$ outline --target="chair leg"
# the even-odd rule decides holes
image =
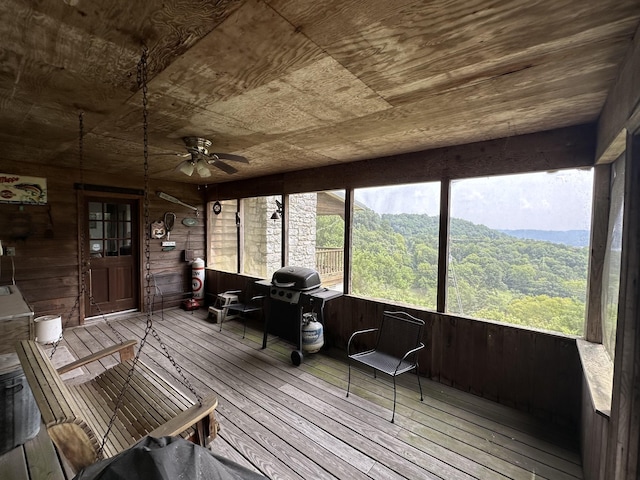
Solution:
[[[246,315],[242,315],[243,325],[243,337],[241,338],[245,339],[246,332],[247,320]]]
[[[394,374],[393,379],[394,394],[393,403],[393,411],[392,416],[391,423],[394,423],[395,414],[396,404],[396,377]]]
[[[350,360],[348,363],[348,383],[346,397],[349,397],[350,381],[351,373],[350,368],[351,370]]]
[[[416,362],[416,373],[418,381],[420,392],[421,398],[420,396],[420,401],[423,401],[423,394],[421,386],[419,371],[418,365]]]

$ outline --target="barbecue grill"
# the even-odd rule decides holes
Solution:
[[[326,301],[339,297],[341,293],[321,286],[321,280],[318,272],[314,269],[303,267],[288,266],[275,271],[270,282],[265,280],[256,282],[258,286],[269,289],[269,294],[267,298],[267,310],[262,349],[266,348],[267,338],[269,332],[297,344],[297,349],[292,352],[291,359],[295,366],[300,365],[303,359],[302,348],[302,321],[304,312],[315,312],[319,321],[324,325],[323,309]]]

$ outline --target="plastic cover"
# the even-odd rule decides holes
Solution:
[[[119,480],[123,479],[132,480],[174,480],[178,479],[201,480],[218,480],[263,479],[267,478],[223,457],[214,454],[207,449],[179,437],[165,437],[157,438],[146,436],[133,446],[113,457],[101,461],[89,466],[82,470],[75,476],[73,480]]]

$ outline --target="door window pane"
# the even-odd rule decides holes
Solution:
[[[88,205],[88,227],[90,243],[89,242],[90,255],[94,257],[128,255],[132,255],[132,212],[130,203],[121,203],[90,201]]]
[[[582,335],[584,327],[591,212],[593,173],[591,169],[549,172],[467,179],[452,182],[447,312],[523,325],[575,335]]]

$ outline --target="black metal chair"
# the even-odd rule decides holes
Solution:
[[[193,297],[193,292],[187,288],[183,274],[180,272],[163,272],[150,275],[151,301],[150,309],[153,316],[157,300],[160,296],[161,319],[164,320],[164,304],[165,298],[174,300],[178,299],[183,300]],[[190,313],[193,314],[193,309]]]
[[[348,378],[347,397],[349,396],[351,373],[351,362],[354,361],[372,368],[375,379],[377,370],[393,377],[394,392],[392,422],[394,424],[396,403],[396,376],[415,369],[420,391],[420,400],[423,401],[423,395],[419,375],[418,352],[426,346],[422,342],[422,333],[425,322],[404,312],[384,311],[379,327],[356,331],[350,337],[347,348],[348,359]],[[355,353],[351,353],[352,344],[357,336],[376,332],[375,342],[373,348]]]
[[[262,315],[263,307],[263,302],[267,295],[252,295],[250,287],[244,295],[243,295],[241,290],[235,290],[224,292],[226,294],[234,294],[238,296],[238,303],[232,303],[223,307],[224,309],[220,323],[220,332],[222,329],[222,320],[229,315],[236,315],[242,319],[244,324],[243,333],[243,338],[245,338],[246,330],[246,316],[254,312],[260,312]]]

